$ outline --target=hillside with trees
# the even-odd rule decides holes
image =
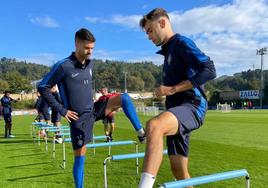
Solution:
[[[112,61],[106,60],[106,61],[94,59],[95,63],[93,74],[93,87],[97,90],[103,87],[107,87],[119,91],[124,91],[124,84],[125,76],[126,74],[127,88],[129,92],[142,91],[152,91],[154,88],[162,83],[161,79],[162,65],[160,66],[156,65],[151,62],[145,62],[129,63],[122,61]],[[33,63],[28,63],[24,61],[18,61],[15,59],[10,59],[4,57],[0,59],[0,91],[9,90],[14,93],[20,93],[21,91],[30,92],[32,91],[31,81],[38,80],[42,78],[49,71],[51,67]],[[251,90],[258,90],[260,87],[260,69],[249,70],[234,74],[233,76],[222,76],[212,81],[208,82],[205,86],[209,100],[217,102],[218,98],[219,92],[228,91]],[[268,93],[268,71],[264,70],[264,104],[268,103],[267,97]]]
[[[24,61],[18,61],[15,59],[10,59],[4,57],[0,59],[0,92],[2,92],[5,90],[9,90],[13,93],[19,93],[22,91],[28,92],[32,90],[33,89],[30,83],[34,80],[37,80],[43,77],[50,69],[48,66],[41,65],[33,63],[28,63]]]

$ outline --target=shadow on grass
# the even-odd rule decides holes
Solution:
[[[52,176],[60,174],[63,174],[61,173],[51,173],[49,174],[43,174],[31,176],[20,177],[16,178],[7,179],[7,181],[15,181],[27,179],[36,178],[45,177]]]
[[[27,150],[27,152],[31,151],[35,151],[39,150],[39,148],[35,148],[29,145],[28,147],[21,147],[17,148],[5,149],[5,151],[12,151],[17,150],[15,151],[22,150]]]
[[[31,154],[21,155],[10,156],[9,158],[13,158],[24,157],[36,156],[41,155],[43,155],[47,154],[43,152],[41,153],[35,153]]]
[[[22,139],[24,140],[19,140],[10,138],[6,139],[8,138],[4,138],[0,140],[0,144],[3,143],[1,144],[6,144],[21,143],[32,143],[33,141],[32,140],[28,140]]]
[[[12,168],[10,169],[14,168],[25,167],[37,165],[42,165],[52,163],[50,162],[40,162],[38,163],[24,164],[23,165],[9,166],[5,168]]]

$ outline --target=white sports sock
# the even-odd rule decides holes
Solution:
[[[138,136],[144,136],[145,134],[144,129],[142,127],[141,129],[137,131]]]
[[[155,181],[155,177],[152,175],[148,173],[144,172],[143,172],[141,176],[141,179],[139,184],[139,188],[152,188]]]

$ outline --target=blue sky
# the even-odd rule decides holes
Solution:
[[[202,51],[209,55],[216,65],[218,76],[226,74],[231,76],[233,73],[254,68],[260,68],[260,57],[256,55],[256,49],[268,46],[268,0],[182,0],[178,1],[172,0],[165,0],[161,1],[157,0],[100,0],[96,1],[86,0],[48,0],[44,1],[28,0],[0,1],[0,57],[14,58],[31,62],[50,65],[67,56],[74,50],[74,35],[75,31],[82,27],[86,27],[92,31],[97,39],[93,58],[116,60],[124,60],[129,62],[146,61],[152,61],[156,64],[162,64],[162,57],[154,53],[158,50],[147,38],[144,32],[139,28],[138,23],[142,15],[157,7],[165,8],[169,13],[174,31],[189,37],[193,39]],[[264,57],[264,68],[267,69],[268,55]]]

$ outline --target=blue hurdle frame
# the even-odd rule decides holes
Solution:
[[[38,131],[43,130],[48,130],[45,132],[56,132],[69,130],[69,126],[65,126],[63,125],[59,127],[56,127],[52,125],[50,125],[45,122],[33,122],[31,125],[31,133],[29,133],[33,136],[33,140],[35,144],[36,136],[35,138],[36,132],[36,128]],[[45,148],[46,152],[48,150],[47,145],[47,139],[49,138],[45,137],[44,136],[45,144]],[[40,134],[38,134],[38,145],[40,145],[41,137],[40,139]]]
[[[86,147],[88,148],[92,148],[93,150],[98,147],[109,147],[109,151],[108,156],[112,155],[111,154],[111,146],[127,145],[134,144],[135,144],[135,148],[137,153],[138,151],[138,145],[136,141],[131,140],[127,140],[125,141],[119,141],[111,142],[97,143],[87,144]],[[65,146],[65,142],[71,142],[71,138],[66,138],[68,139],[62,139],[64,140],[62,144],[63,148],[63,164],[62,166],[64,170],[66,166],[66,155]],[[93,140],[95,139],[95,140],[103,138],[103,136],[95,136],[94,135]],[[105,136],[106,138],[108,137],[106,136]]]
[[[68,138],[63,138],[62,148],[63,152],[63,161],[62,168],[65,169],[66,165],[66,155],[65,142],[71,142],[71,138],[70,137]],[[91,142],[95,143],[95,140],[104,139],[104,138],[108,138],[110,137],[105,135],[95,136],[93,134],[93,139],[92,139],[93,141]],[[69,135],[64,134],[60,134],[60,135],[65,136],[70,136],[70,132]],[[95,154],[95,148],[93,148],[94,156]]]
[[[144,152],[140,153],[136,153],[138,152],[135,153],[127,154],[113,155],[106,158],[103,163],[104,171],[104,188],[107,188],[108,187],[107,172],[107,166],[106,168],[107,161],[111,161],[110,160],[114,161],[130,159],[134,159],[135,157],[136,161],[136,173],[138,176],[139,170],[139,165],[138,158],[142,158],[146,155],[145,154]],[[164,150],[163,152],[163,156],[164,155],[168,153],[167,150]]]
[[[164,184],[160,187],[162,188],[181,188],[189,186],[193,186],[198,185],[205,184],[218,181],[230,179],[241,177],[245,177],[246,183],[246,188],[250,188],[250,180],[249,173],[244,169],[240,169],[242,170],[237,170],[220,173],[209,175],[203,176],[187,179],[172,182],[162,183]]]

